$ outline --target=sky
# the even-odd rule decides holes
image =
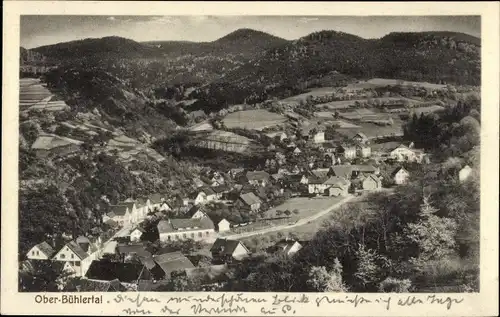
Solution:
[[[481,29],[479,16],[302,16],[203,16],[199,15],[185,16],[108,16],[46,15],[32,16],[23,15],[21,19],[21,46],[29,48],[87,38],[98,38],[106,36],[121,36],[137,41],[153,41],[166,40],[203,42],[215,40],[231,32],[241,28],[249,28],[262,31],[290,40],[297,39],[313,32],[323,30],[332,30],[345,32],[365,38],[379,38],[391,32],[448,31],[463,32],[480,38]]]

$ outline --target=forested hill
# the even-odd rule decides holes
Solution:
[[[418,81],[441,82],[476,85],[480,85],[480,50],[479,39],[457,33],[426,32],[422,33],[392,33],[380,39],[368,40],[345,33],[332,31],[316,32],[278,48],[269,51],[264,57],[250,62],[224,77],[221,81],[234,82],[249,85],[253,83],[278,84],[293,76],[297,82],[316,77],[320,77],[334,71],[359,78],[384,77]]]
[[[81,40],[36,48],[32,51],[43,54],[49,59],[60,59],[67,69],[77,65],[84,69],[98,68],[124,81],[132,88],[140,91],[150,97],[155,96],[154,91],[170,86],[194,88],[189,96],[182,97],[198,101],[191,106],[191,110],[217,111],[232,104],[259,102],[275,97],[281,97],[302,92],[308,88],[322,86],[342,86],[353,80],[378,77],[459,85],[480,85],[480,39],[461,33],[447,32],[391,33],[379,39],[366,39],[350,34],[333,31],[322,31],[313,33],[294,41],[289,41],[258,31],[247,29],[240,29],[212,42],[199,43],[189,42],[153,42],[141,43],[118,37]]]
[[[154,48],[123,37],[111,36],[100,38],[90,38],[38,47],[31,50],[43,55],[52,60],[60,60],[88,58],[94,57],[97,58],[152,58],[161,57],[161,52]]]
[[[264,52],[269,49],[285,44],[286,40],[266,33],[249,29],[239,29],[219,39],[211,42],[165,41],[153,41],[140,43],[126,38],[116,36],[112,36],[100,38],[91,38],[43,46],[34,49],[32,50],[54,60],[63,60],[83,58],[118,58],[145,59],[174,58],[189,55],[200,57],[207,56],[217,56],[224,57],[224,54],[236,54],[248,59],[252,58]]]
[[[163,52],[168,56],[172,57],[186,55],[200,56],[213,55],[219,55],[223,58],[225,54],[235,54],[246,59],[250,59],[263,54],[266,50],[286,44],[289,41],[263,32],[250,29],[238,29],[217,40],[210,42],[200,42],[202,43],[179,41],[155,41],[145,42],[143,43],[157,48]]]

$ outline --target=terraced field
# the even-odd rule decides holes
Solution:
[[[275,126],[283,123],[287,120],[285,116],[267,111],[268,110],[259,109],[255,110],[238,111],[229,114],[222,120],[227,128],[240,128],[257,130],[261,130],[267,127]]]

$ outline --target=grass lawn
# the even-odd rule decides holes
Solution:
[[[402,126],[404,122],[398,118],[396,120],[393,116],[393,121],[394,121],[393,125],[387,126],[383,126],[371,123],[355,123],[359,126],[356,128],[338,128],[336,131],[349,137],[355,136],[354,135],[359,132],[363,132],[367,137],[377,137],[388,136],[392,135],[397,136],[402,135]]]
[[[293,213],[290,214],[289,222],[293,222],[298,220],[304,218],[311,216],[320,211],[325,209],[334,204],[335,204],[343,199],[343,197],[319,197],[315,198],[301,197],[296,197],[288,200],[284,203],[276,207],[269,209],[265,214],[266,218],[278,217],[279,215],[275,212],[279,210],[282,211],[289,210]],[[293,210],[297,210],[298,213],[294,213]],[[283,212],[280,216],[286,216]]]
[[[287,237],[291,235],[301,240],[308,240],[314,237],[317,232],[326,227],[333,225],[342,226],[347,225],[351,225],[352,219],[353,217],[357,217],[359,215],[353,215],[348,211],[352,208],[348,207],[355,205],[365,206],[367,204],[366,197],[362,196],[354,199],[339,208],[332,211],[318,218],[303,225],[280,231],[280,236]],[[258,236],[259,239],[269,239],[269,237],[277,237],[278,233],[276,232],[270,233]],[[244,238],[243,241],[251,241],[254,237]],[[332,205],[335,202],[331,202]]]
[[[271,127],[282,123],[287,120],[285,116],[262,109],[253,110],[239,111],[228,114],[223,120],[226,127],[231,128],[242,128],[249,129],[260,130],[267,127]]]

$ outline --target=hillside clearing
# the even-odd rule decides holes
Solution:
[[[224,123],[227,128],[241,128],[248,129],[261,130],[267,127],[271,127],[285,122],[287,118],[282,115],[270,112],[262,109],[254,110],[239,111],[228,114],[223,120]]]

